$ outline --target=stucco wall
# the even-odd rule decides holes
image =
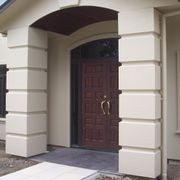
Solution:
[[[7,57],[6,59],[7,53],[7,45],[6,47],[7,43],[7,39],[6,37],[2,37],[1,33],[0,35],[0,64],[6,64],[6,61]],[[0,118],[0,140],[5,140],[5,118]]]
[[[5,121],[0,121],[0,140],[5,140]]]
[[[2,36],[0,33],[0,64],[6,63],[6,62],[7,57],[6,59],[7,54],[7,38]]]
[[[124,119],[120,126],[125,124],[127,129],[132,125],[133,129],[140,130],[143,126],[143,131],[137,131],[141,133],[134,135],[134,143],[127,141],[118,143],[124,148],[119,153],[121,158],[120,165],[120,172],[129,174],[153,177],[160,175],[160,158],[161,154],[160,149],[160,141],[147,145],[144,139],[141,143],[141,138],[147,136],[154,142],[157,140],[156,136],[152,137],[153,131],[157,129],[160,140],[160,126],[158,121],[161,117],[160,108],[160,79],[158,75],[150,77],[156,85],[157,81],[159,86],[150,87],[146,84],[140,84],[137,86],[133,83],[126,87],[120,86],[123,90],[120,100],[120,117]],[[99,6],[113,9],[119,11],[119,33],[122,37],[120,44],[120,61],[122,62],[122,71],[121,75],[125,75],[123,68],[126,69],[133,67],[133,71],[129,71],[128,78],[132,78],[131,73],[138,69],[138,65],[148,68],[152,65],[151,72],[159,68],[160,55],[159,44],[159,26],[158,13],[151,7],[157,7],[172,4],[177,4],[176,0],[159,0],[155,1],[143,0],[114,0],[113,3],[108,0],[89,0],[73,1],[70,2],[79,2],[80,6],[86,5]],[[48,100],[49,108],[48,124],[49,130],[49,144],[68,146],[70,145],[70,64],[69,47],[75,47],[83,42],[98,38],[103,36],[107,38],[111,34],[117,34],[117,29],[109,30],[112,25],[108,24],[104,28],[95,26],[90,28],[89,31],[81,30],[77,33],[72,34],[69,38],[64,38],[63,36],[49,35],[49,66],[48,71],[49,79],[48,92],[49,96]],[[24,8],[13,10],[13,8],[7,10],[0,18],[0,30],[4,31],[15,28],[26,27],[41,17],[64,7],[62,1],[66,4],[66,0],[45,0],[32,1],[28,6],[24,1]],[[35,143],[29,143],[29,133],[25,132],[25,139],[23,143],[21,142],[22,138],[22,133],[11,135],[13,131],[9,131],[9,141],[7,141],[8,152],[25,156],[33,155],[38,153],[45,152],[45,142],[43,142],[43,149],[39,145],[37,152],[27,153],[25,147],[31,147],[27,149],[29,152]],[[13,31],[16,42],[10,45],[12,52],[15,46],[15,52],[18,52],[19,46],[19,36],[23,31],[19,29]],[[27,37],[38,37],[32,34],[39,35],[36,30],[31,29],[25,36],[27,43],[23,44],[27,49],[31,49],[31,40]],[[19,145],[24,145],[24,152],[15,152],[17,144],[15,138],[19,141]],[[142,82],[147,82],[149,76],[144,76],[143,71],[139,72],[144,79]],[[146,133],[146,128],[152,126],[150,134]],[[35,38],[33,44],[37,48],[39,47]],[[33,57],[26,57],[26,61],[32,61]],[[10,102],[10,106],[13,101],[13,96],[9,96]],[[147,104],[150,110],[144,109],[144,104]],[[148,164],[148,166],[139,167],[138,164]],[[41,50],[46,51],[47,47],[41,46]],[[23,68],[29,72],[29,65]],[[139,123],[135,126],[134,118]],[[134,73],[137,79],[141,76]],[[18,62],[18,58],[11,59],[14,63],[14,59]],[[124,134],[127,139],[129,138],[128,134]],[[13,92],[15,94],[14,88],[10,88]],[[132,9],[140,9],[131,12]],[[8,40],[12,40],[11,36],[9,36]],[[16,103],[12,110],[16,109]],[[29,88],[24,92],[28,93]],[[8,11],[12,12],[8,16]],[[121,138],[124,133],[120,133]],[[37,142],[42,142],[39,138]],[[15,1],[19,4],[20,0]],[[10,109],[9,112],[15,112]],[[23,112],[22,108],[19,112]],[[38,112],[37,108],[34,112]],[[28,115],[29,111],[24,115]],[[30,101],[30,96],[27,101]],[[99,32],[102,34],[95,34]],[[15,80],[20,79],[16,77]],[[42,70],[46,71],[46,68]]]
[[[5,13],[1,14],[0,19],[0,31],[7,31],[5,30],[10,29],[28,26],[40,18],[52,12],[59,10],[62,6],[62,4],[66,4],[64,0],[34,0],[28,1],[16,0],[16,2],[12,6],[7,9]],[[151,0],[153,1],[147,0],[113,0],[113,4],[111,1],[107,0],[81,0],[83,1],[79,1],[81,6],[87,5],[92,6],[98,6],[106,8],[108,8],[116,10],[120,12],[123,11],[127,11],[137,9],[150,8],[154,7],[156,8],[160,7],[175,6],[179,6],[177,0]],[[69,1],[72,2],[74,1]]]
[[[98,39],[106,38],[117,37],[118,26],[116,21],[110,21],[104,22],[94,24],[81,29],[70,36],[64,36],[57,34],[49,34],[48,55],[48,110],[49,108],[48,115],[48,144],[51,144],[61,146],[70,146],[70,50],[75,47],[81,44]]]
[[[69,98],[70,92],[70,70],[69,72],[70,64],[69,66],[70,59],[68,58],[67,43],[66,39],[62,36],[58,35],[54,36],[49,37],[48,66],[48,106],[49,110],[48,117],[48,143],[50,144],[62,146],[69,146],[70,131],[69,127],[70,127],[69,112],[70,108]]]
[[[168,94],[168,117],[167,132],[168,154],[168,158],[171,159],[179,159],[180,161],[180,133],[177,133],[177,115],[178,111],[177,106],[177,77],[176,73],[177,73],[176,69],[177,63],[176,64],[177,55],[177,51],[180,50],[180,23],[180,17],[172,17],[167,19],[167,56],[168,62],[167,66]]]

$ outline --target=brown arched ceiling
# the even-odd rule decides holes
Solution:
[[[115,11],[103,8],[89,6],[85,6],[83,7],[75,7],[57,11],[50,14],[40,19],[32,24],[31,26],[34,27],[49,31],[58,33],[66,35],[69,35],[81,28],[88,25],[98,22],[112,20],[117,20],[118,13]]]

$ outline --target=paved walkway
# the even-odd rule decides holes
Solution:
[[[0,180],[79,180],[84,179],[92,175],[94,175],[99,171],[114,172],[118,172],[118,153],[104,152],[95,151],[82,149],[72,148],[58,148],[54,150],[44,154],[32,157],[31,160],[37,161],[41,163],[31,167],[10,174],[2,177],[0,177]]]
[[[105,172],[113,172],[118,173],[118,154],[116,153],[102,152],[82,149],[66,148],[57,148],[57,149],[45,154],[39,155],[32,158],[31,159],[36,161],[43,162],[41,163],[26,169],[24,169],[8,175],[0,177],[0,180],[65,180],[80,180],[88,177],[92,175],[97,176],[101,171]],[[173,180],[178,179],[180,180],[180,161],[170,161],[168,167],[168,180]],[[94,178],[90,177],[91,180]]]
[[[2,177],[0,177],[0,180],[81,180],[87,177],[96,173],[98,171],[93,170],[90,170],[82,168],[73,167],[71,166],[61,165],[53,163],[44,162],[22,170],[16,172]]]

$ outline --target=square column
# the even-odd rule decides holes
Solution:
[[[8,49],[9,47],[7,66],[9,70],[7,74],[7,86],[8,92],[6,96],[6,109],[8,112],[7,116],[6,129],[6,153],[15,155],[20,156],[27,157],[39,154],[46,152],[47,140],[47,127],[46,129],[47,119],[47,33],[43,31],[34,28],[26,27],[27,28],[14,29],[8,31]]]
[[[120,61],[122,64],[119,69],[119,88],[122,92],[119,99],[119,116],[122,120],[119,124],[119,144],[122,148],[119,152],[119,169],[120,173],[151,178],[155,178],[161,175],[161,100],[161,94],[160,96],[161,84],[160,51],[160,14],[155,9],[151,8],[152,9],[143,9],[134,11],[120,12],[118,20],[119,24],[119,35],[122,37],[119,41]]]

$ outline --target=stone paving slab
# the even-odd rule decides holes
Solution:
[[[91,150],[74,148],[59,148],[57,149],[52,151],[48,153],[32,157],[31,160],[42,162],[49,162],[63,165],[72,166],[76,167],[89,169],[103,171],[118,173],[118,153],[107,152],[103,152]]]
[[[96,173],[98,172],[94,170],[92,170],[81,168],[73,167],[71,166],[61,165],[53,163],[44,162],[22,170],[10,174],[5,176],[0,177],[0,180],[80,180],[85,178]]]

